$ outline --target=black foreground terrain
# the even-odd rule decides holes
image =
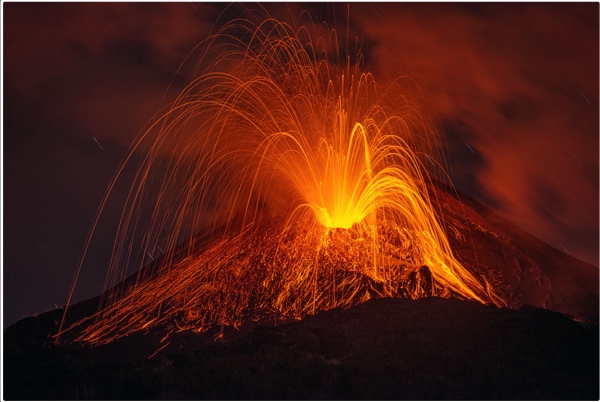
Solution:
[[[422,300],[392,299],[372,300],[347,310],[333,310],[275,327],[248,325],[240,331],[229,329],[202,334],[181,333],[170,336],[163,344],[167,346],[150,358],[164,334],[158,329],[144,335],[132,335],[108,345],[92,348],[75,345],[54,345],[50,337],[61,312],[57,310],[20,321],[4,331],[4,395],[5,400],[74,399],[364,399],[521,399],[599,400],[598,324],[581,324],[555,312],[529,307],[518,310],[503,309],[455,299],[427,298]],[[221,332],[222,340],[214,341]]]

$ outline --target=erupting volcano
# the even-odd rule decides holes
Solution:
[[[453,296],[501,306],[505,304],[482,274],[476,275],[455,258],[449,244],[440,207],[432,201],[433,180],[445,180],[438,137],[430,120],[403,96],[400,80],[383,90],[365,67],[360,52],[351,56],[339,48],[336,30],[311,24],[298,28],[269,18],[256,26],[248,20],[232,21],[201,44],[200,72],[171,105],[167,106],[135,142],[103,201],[103,207],[123,168],[132,162],[137,151],[145,151],[123,210],[114,246],[101,307],[97,314],[58,332],[97,345],[160,324],[179,330],[203,331],[213,325],[239,326],[245,321],[288,320],[338,307],[348,307],[375,297],[396,297]],[[117,284],[134,262],[135,246],[140,244],[142,257],[134,280]],[[153,262],[159,251],[168,251]]]
[[[597,189],[597,95],[597,60],[587,60],[597,49],[597,5],[540,5],[290,4],[118,4],[68,5],[6,4],[6,74],[7,190],[5,285],[5,309],[15,319],[48,304],[57,308],[18,321],[3,330],[3,398],[10,400],[204,400],[461,400],[598,399],[598,268],[577,258],[597,249],[597,210],[589,210]],[[80,262],[72,248],[85,241]],[[101,202],[96,214],[85,206]],[[74,280],[64,279],[76,267]]]

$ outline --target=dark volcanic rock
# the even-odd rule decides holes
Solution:
[[[524,305],[532,305],[567,314],[580,320],[598,322],[599,310],[599,269],[552,247],[529,234],[474,200],[467,196],[457,194],[440,183],[431,190],[432,202],[440,207],[451,247],[455,255],[467,269],[479,276],[487,278],[491,285],[507,302],[509,307],[518,308]]]
[[[201,334],[180,333],[170,337],[166,348],[148,359],[162,336],[159,332],[133,335],[99,348],[54,345],[41,333],[44,326],[52,326],[53,317],[42,316],[21,321],[4,331],[4,397],[8,399],[374,399],[598,399],[598,326],[582,325],[560,314],[531,307],[518,310],[502,309],[454,299],[426,298],[414,301],[405,299],[382,299],[372,300],[347,310],[336,309],[277,327],[253,326],[240,332],[227,330],[222,341],[212,342],[217,332]]]

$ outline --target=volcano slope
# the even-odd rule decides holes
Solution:
[[[417,300],[401,299],[374,299],[347,309],[335,309],[307,316],[303,320],[281,324],[248,322],[239,329],[215,327],[199,334],[187,330],[171,334],[168,342],[162,342],[169,331],[165,326],[156,326],[95,347],[80,343],[53,343],[62,314],[60,309],[19,321],[4,331],[4,398],[8,400],[71,399],[576,399],[598,399],[598,269],[561,252],[532,237],[467,197],[457,198],[453,192],[439,184],[430,190],[434,203],[439,206],[455,256],[475,275],[484,275],[510,308],[499,308],[470,301],[432,297]],[[71,306],[67,319],[73,323],[96,312],[100,297]]]

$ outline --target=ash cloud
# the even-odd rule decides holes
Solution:
[[[439,127],[447,133],[448,155],[457,186],[483,201],[519,226],[553,245],[597,266],[598,256],[598,4],[489,4],[467,5],[443,4],[372,4],[377,13],[364,17],[364,11],[357,10],[353,17],[360,20],[366,34],[377,42],[372,69],[381,75],[392,75],[399,70],[413,78],[438,115]],[[465,149],[460,149],[461,138]]]

